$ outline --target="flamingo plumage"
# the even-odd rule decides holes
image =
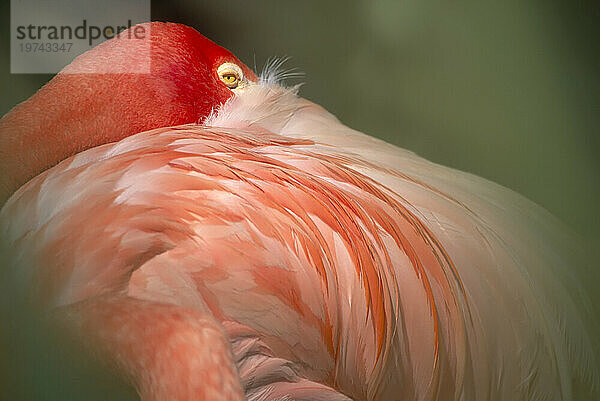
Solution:
[[[574,239],[545,211],[509,190],[475,176],[431,163],[416,155],[346,127],[324,109],[298,96],[295,89],[281,86],[270,72],[259,78],[232,55],[189,28],[173,24],[152,23],[153,72],[148,78],[61,74],[36,96],[3,118],[0,125],[6,153],[5,193],[24,183],[7,201],[0,215],[1,234],[12,250],[15,279],[24,295],[32,299],[91,353],[129,379],[144,400],[573,400],[580,393],[597,396],[598,374],[591,336],[592,320],[569,269],[576,260]],[[130,59],[115,38],[74,61],[93,69],[105,59],[125,63]],[[53,145],[36,136],[39,153],[29,162],[15,135],[49,131]],[[238,65],[243,85],[232,90],[218,81],[216,67],[226,62]],[[69,87],[74,98],[89,108],[71,119],[58,100],[50,98]],[[58,119],[43,118],[29,131],[28,112],[42,106],[61,114]]]

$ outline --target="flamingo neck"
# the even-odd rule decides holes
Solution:
[[[98,141],[93,134],[84,141],[83,136],[79,135],[85,128],[84,122],[91,112],[89,104],[77,108],[75,103],[79,103],[82,99],[75,99],[60,92],[53,81],[31,98],[17,106],[0,120],[0,169],[2,173],[0,177],[0,206],[4,203],[10,195],[31,178],[64,159]]]

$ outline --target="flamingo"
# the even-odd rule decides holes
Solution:
[[[0,233],[11,250],[11,274],[20,294],[34,304],[96,360],[100,360],[131,382],[142,400],[572,400],[583,395],[598,397],[598,371],[592,338],[593,316],[571,273],[576,260],[574,239],[549,213],[514,192],[476,176],[434,164],[410,152],[350,129],[321,107],[297,95],[297,88],[283,86],[273,68],[258,76],[231,53],[185,25],[155,22],[142,25],[151,32],[151,72],[147,74],[98,74],[108,66],[140,63],[139,41],[114,38],[81,55],[39,91],[0,120],[1,197]]]

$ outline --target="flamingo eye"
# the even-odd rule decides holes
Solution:
[[[239,87],[243,84],[244,80],[243,72],[239,66],[235,64],[231,63],[224,63],[218,67],[217,72],[220,80],[230,89],[235,89]]]

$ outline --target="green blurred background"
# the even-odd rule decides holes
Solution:
[[[301,94],[327,108],[349,126],[384,139],[439,163],[474,173],[509,187],[542,205],[591,241],[593,247],[600,248],[600,137],[600,3],[596,1],[475,1],[434,1],[357,0],[330,2],[310,0],[252,2],[239,0],[217,1],[166,1],[152,0],[153,20],[166,20],[188,24],[232,51],[250,66],[261,67],[270,56],[291,56],[288,66],[305,72]],[[6,0],[0,7],[2,26],[0,30],[0,115],[27,98],[52,77],[48,75],[9,75],[9,6]],[[126,391],[100,395],[94,398],[86,390],[91,384],[80,378],[72,380],[74,396],[55,399],[78,399],[81,390],[87,399],[127,399],[132,395]],[[51,399],[52,388],[42,386],[28,398]],[[48,374],[63,377],[65,373],[46,367]],[[35,349],[30,359],[37,359]]]

